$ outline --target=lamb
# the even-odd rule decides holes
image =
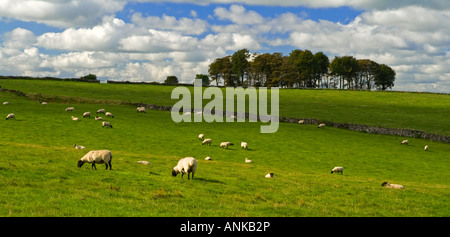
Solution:
[[[83,114],[83,118],[89,117],[90,119],[90,112],[86,112]]]
[[[245,163],[252,163],[252,160],[250,160],[247,158],[245,158]]]
[[[424,150],[425,151],[429,150],[428,149],[428,145],[425,145]]]
[[[212,140],[208,138],[208,139],[203,140],[202,145],[207,144],[210,146],[212,141]]]
[[[322,123],[318,125],[318,128],[325,128],[326,125],[323,123]]]
[[[137,107],[137,113],[146,113],[146,108],[141,106],[142,107]]]
[[[73,121],[80,121],[80,119],[76,117],[72,116],[71,117]]]
[[[265,178],[273,178],[274,173],[269,173],[265,175]]]
[[[15,119],[15,114],[13,113],[11,113],[6,116],[6,120],[13,119]]]
[[[67,107],[65,110],[66,112],[69,111],[74,111],[74,107]]]
[[[105,121],[106,122],[102,122],[102,128],[106,126],[107,127],[113,128],[111,124],[110,123]]]
[[[105,114],[105,109],[101,109],[97,110],[96,114],[102,113]]]
[[[99,164],[103,164],[103,162],[106,166],[106,169],[108,169],[108,164],[111,171],[112,165],[111,167],[112,153],[108,150],[92,150],[94,151],[90,151],[81,158],[78,162],[78,167],[80,168],[82,167],[84,163],[92,163],[92,170],[93,168],[97,169],[95,165],[96,163]]]
[[[204,140],[204,134],[199,134],[198,138],[200,139],[198,140]]]
[[[228,146],[233,145],[235,145],[233,143],[229,142],[222,142],[220,145],[221,148],[225,148],[228,149]]]
[[[108,112],[105,113],[106,116],[114,118],[114,115],[112,113]]]
[[[401,143],[401,145],[408,145],[409,141],[407,140],[403,140]]]
[[[248,144],[245,142],[241,142],[241,148],[246,149],[248,149]]]
[[[95,119],[96,120],[103,120],[103,118],[101,117],[96,116]]]
[[[334,172],[343,174],[343,172],[344,168],[342,167],[335,167],[331,170],[331,174]]]
[[[74,149],[85,149],[85,147],[83,146],[79,146],[76,144],[72,145],[76,148]]]
[[[195,158],[191,157],[186,157],[184,158],[179,160],[178,165],[173,168],[172,172],[172,176],[176,177],[178,175],[177,174],[181,173],[182,175],[181,177],[183,178],[184,173],[188,175],[188,180],[190,179],[189,176],[190,173],[191,175],[193,180],[197,167],[197,162]]]
[[[388,188],[399,189],[403,189],[405,188],[401,185],[397,184],[391,184],[387,182],[384,182],[380,185],[385,187]]]

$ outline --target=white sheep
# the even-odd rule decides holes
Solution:
[[[318,128],[325,128],[326,125],[323,123],[322,123],[318,125]]]
[[[202,145],[206,144],[211,145],[212,140],[208,138],[208,139],[203,140]]]
[[[233,145],[235,145],[233,143],[229,142],[222,142],[221,144],[220,142],[220,147],[223,148],[228,149],[228,146]]]
[[[72,120],[75,121],[79,121],[81,120],[77,117],[71,116]]]
[[[74,149],[85,149],[85,147],[84,146],[80,146],[76,144],[72,145],[76,148]]]
[[[425,145],[424,150],[425,151],[427,151],[429,147],[427,146],[429,145]]]
[[[265,178],[273,178],[274,174],[275,173],[269,173],[265,175]]]
[[[211,156],[210,158],[209,156],[204,159],[206,160],[211,160]]]
[[[97,110],[96,114],[100,113],[105,114],[105,109],[101,109]]]
[[[409,141],[407,140],[403,140],[401,143],[401,145],[408,145]]]
[[[150,165],[150,162],[146,161],[138,161],[137,163],[139,164]]]
[[[93,168],[97,169],[95,165],[96,163],[99,164],[103,164],[103,162],[106,166],[106,169],[108,169],[108,164],[111,171],[112,165],[111,167],[112,153],[108,150],[92,150],[94,151],[90,151],[81,158],[78,162],[78,167],[80,168],[82,167],[84,163],[92,163],[92,170]]]
[[[74,111],[74,107],[67,107],[65,110],[66,112],[69,111]]]
[[[95,119],[96,120],[103,120],[103,118],[101,117],[96,116]]]
[[[91,113],[90,112],[86,112],[84,113],[83,114],[83,118],[89,117],[90,118]]]
[[[335,173],[334,172],[343,174],[343,172],[344,168],[342,167],[335,167],[331,170],[331,174]]]
[[[102,122],[102,128],[106,126],[107,127],[113,128],[111,124],[110,123],[105,121],[106,122]]]
[[[246,149],[248,149],[248,144],[245,142],[241,142],[241,148]]]
[[[13,113],[11,113],[6,116],[6,120],[13,119],[15,119],[15,114]]]
[[[391,184],[387,182],[384,182],[380,185],[385,187],[388,188],[399,189],[403,189],[405,188],[401,185],[397,184]]]
[[[114,115],[110,112],[106,112],[105,114],[106,116],[114,118]]]
[[[245,163],[252,163],[252,160],[250,160],[247,158],[245,158]]]
[[[9,103],[10,102],[7,101],[3,102],[3,105],[8,105]]]
[[[146,113],[146,108],[141,106],[142,107],[137,107],[137,113]]]
[[[198,140],[204,140],[204,134],[199,134],[198,138],[200,139]]]
[[[304,124],[304,120],[300,120],[299,119],[298,124]]]
[[[188,180],[190,179],[188,174],[191,174],[193,180],[194,176],[195,171],[196,173],[197,166],[197,162],[195,158],[191,157],[186,157],[184,158],[179,160],[178,165],[173,168],[172,172],[172,176],[177,176],[177,174],[181,173],[183,179],[183,175],[186,174],[188,175]]]
[[[42,105],[47,105],[47,102],[41,102]]]

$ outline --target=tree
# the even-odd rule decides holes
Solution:
[[[236,83],[239,85],[243,85],[244,81],[244,77],[246,76],[248,67],[249,65],[248,59],[251,55],[247,49],[241,49],[233,54],[231,58],[232,64],[232,69],[237,78],[241,80]]]
[[[348,56],[338,57],[336,56],[332,61],[330,64],[330,71],[331,75],[337,76],[339,77],[339,81],[340,89],[344,89],[344,81],[347,81],[347,88],[353,88],[352,84],[357,75],[359,69],[357,61],[353,56]]]
[[[371,90],[371,89],[374,84],[374,80],[376,72],[379,66],[378,63],[368,59],[359,59],[361,60],[357,60],[359,67],[359,89],[361,89],[365,88],[369,90]]]
[[[375,85],[376,85],[378,89],[385,90],[388,88],[393,88],[394,84],[396,73],[392,68],[384,64],[381,64],[376,71],[375,78]]]
[[[210,83],[208,75],[202,74],[197,74],[195,79],[201,79],[202,83],[202,86],[209,86]]]
[[[216,85],[217,87],[223,74],[222,71],[223,65],[222,67],[223,61],[223,59],[221,58],[216,58],[214,62],[209,65],[209,68],[208,72],[213,81],[217,82],[216,83]]]
[[[178,83],[178,78],[175,76],[168,76],[164,82],[165,84],[172,85],[177,85]]]
[[[320,52],[317,53],[313,55],[313,63],[314,83],[315,87],[321,88],[322,84],[322,78],[328,73],[329,65],[330,64],[329,59],[324,53]]]
[[[97,76],[94,74],[89,74],[87,75],[79,78],[82,80],[94,81],[97,80]]]

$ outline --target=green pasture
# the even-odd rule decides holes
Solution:
[[[333,128],[318,129],[315,125],[281,124],[277,133],[261,135],[260,128],[263,123],[182,123],[174,123],[169,112],[151,111],[137,115],[135,107],[113,103],[62,103],[50,102],[46,105],[10,93],[0,92],[0,102],[9,101],[9,105],[0,105],[0,209],[0,216],[76,216],[188,216],[263,217],[318,216],[433,216],[438,217],[449,216],[450,179],[449,144],[411,138],[368,134]],[[160,104],[153,101],[150,90],[157,91],[159,100],[170,101],[170,86],[109,85],[84,83],[36,81],[35,87],[25,83],[0,80],[1,87],[46,95],[66,95],[74,97]],[[113,153],[112,170],[105,170],[105,165],[97,165],[97,170],[92,170],[89,164],[77,169],[76,163],[88,150],[109,149]],[[194,156],[198,162],[198,168],[193,181],[171,176],[171,171],[180,158]],[[101,121],[94,121],[95,111],[102,107],[114,114],[115,118],[104,118],[113,125],[113,129],[101,127]],[[330,93],[344,104],[353,105],[345,98],[338,98],[337,93],[345,94],[361,93],[361,98],[368,97],[371,92],[358,92],[302,90],[296,93]],[[404,190],[394,190],[380,187],[383,181],[404,185]],[[201,132],[213,140],[212,146],[202,146],[198,136]],[[395,96],[427,97],[431,94],[385,93]],[[344,174],[329,174],[333,166],[344,166]],[[218,147],[223,140],[236,144],[227,150]],[[378,103],[401,105],[393,100],[379,98]],[[241,140],[249,143],[249,151],[239,147]],[[438,100],[430,99],[432,105],[445,110]],[[7,113],[16,113],[16,120],[5,120]],[[85,146],[85,150],[74,150],[73,144]],[[274,179],[263,178],[269,171],[274,173]],[[67,106],[75,106],[75,112],[63,111]],[[91,111],[91,118],[82,118],[82,113]],[[399,145],[404,138],[410,140],[410,145]],[[289,90],[283,96],[287,98],[297,91]],[[448,117],[436,123],[448,125]],[[416,116],[429,117],[419,109]],[[150,161],[150,165],[136,164],[142,160]],[[81,117],[81,121],[72,121],[71,116]],[[254,163],[244,163],[245,158],[251,159]],[[429,145],[429,151],[422,150],[425,145]],[[209,155],[212,161],[204,160]],[[292,104],[298,103],[292,98]],[[429,130],[431,126],[421,130]]]

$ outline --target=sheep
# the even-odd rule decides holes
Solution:
[[[82,167],[84,163],[92,163],[92,170],[93,168],[97,169],[95,165],[96,163],[99,164],[103,164],[103,162],[106,166],[106,169],[108,169],[108,164],[111,171],[112,165],[111,167],[112,153],[108,150],[93,150],[91,151],[90,151],[81,158],[78,162],[78,167],[80,168]]]
[[[344,174],[343,173],[344,168],[342,167],[335,167],[331,170],[331,174],[333,174],[333,172]]]
[[[47,102],[41,102],[42,105],[47,105]]]
[[[181,173],[182,175],[182,179],[184,174],[186,174],[188,175],[188,180],[190,179],[189,176],[190,173],[191,175],[193,180],[197,167],[197,162],[195,158],[191,157],[186,157],[181,159],[180,159],[177,165],[177,166],[174,167],[172,171],[172,176],[176,177],[178,175],[177,174]]]
[[[425,151],[429,150],[428,149],[428,145],[425,145],[424,150]]]
[[[90,119],[90,112],[86,112],[83,114],[83,118],[89,117]]]
[[[204,140],[204,134],[199,134],[198,138],[200,139],[198,140]]]
[[[150,162],[146,161],[138,161],[137,163],[139,164],[150,165]]]
[[[102,122],[102,128],[106,126],[107,127],[113,128],[111,124],[110,123],[105,121],[106,122]]]
[[[322,123],[318,125],[318,128],[325,128],[326,125],[323,123]]]
[[[403,189],[405,188],[401,185],[397,184],[391,184],[387,182],[384,182],[380,185],[385,187],[388,188],[399,189]]]
[[[146,113],[146,108],[141,106],[142,107],[137,107],[137,113]]]
[[[403,140],[401,143],[401,145],[408,145],[409,141],[407,140]]]
[[[273,178],[274,173],[269,173],[265,175],[265,178]]]
[[[241,148],[246,149],[248,149],[248,144],[245,142],[241,142]]]
[[[72,116],[71,117],[73,121],[80,121],[80,119],[76,117]]]
[[[233,145],[235,145],[233,143],[229,142],[222,142],[221,144],[220,142],[220,147],[223,148],[229,149],[228,148],[228,146]]]
[[[67,107],[65,110],[66,112],[69,111],[74,111],[74,107]]]
[[[85,147],[84,146],[80,146],[76,144],[72,145],[76,148],[74,149],[85,149]]]
[[[103,120],[103,118],[101,117],[96,116],[95,119],[96,120]]]
[[[98,110],[97,110],[96,114],[103,113],[101,114],[105,114],[105,109],[100,109]]]
[[[207,144],[210,146],[212,141],[212,140],[208,138],[208,139],[203,140],[202,145]]]
[[[211,160],[211,156],[210,158],[209,156],[204,159],[206,160]]]
[[[304,120],[300,120],[299,119],[298,124],[304,124]]]
[[[112,113],[108,112],[105,113],[106,116],[114,118],[114,115]]]
[[[8,105],[9,103],[10,102],[7,101],[3,102],[3,105]]]
[[[247,158],[245,158],[245,163],[252,163],[252,160],[250,160]]]
[[[13,113],[11,113],[6,116],[6,120],[13,119],[15,119],[15,114]]]

